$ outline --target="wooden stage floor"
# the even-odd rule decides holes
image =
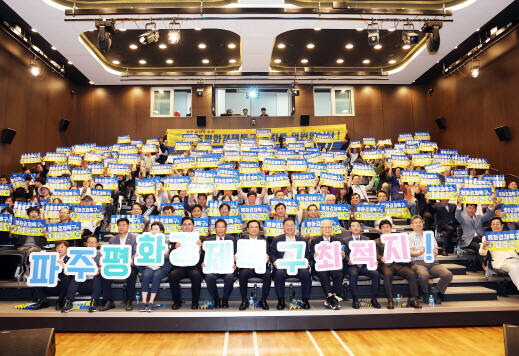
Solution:
[[[187,356],[236,355],[271,356],[311,355],[350,356],[401,356],[410,355],[459,356],[463,355],[478,356],[497,356],[504,355],[503,332],[501,327],[469,327],[463,328],[411,329],[336,331],[260,332],[199,333],[56,333],[57,356],[99,356],[112,355],[167,356],[172,355]]]

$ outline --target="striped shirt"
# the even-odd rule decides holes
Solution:
[[[413,252],[413,250],[418,251],[422,248],[426,249],[425,248],[425,239],[423,235],[421,233],[420,235],[413,231],[413,232],[408,233],[408,237],[410,248]],[[424,254],[422,254],[422,255],[414,257],[410,257],[412,261],[423,261],[424,259]],[[438,247],[436,239],[433,238],[433,249],[437,249]]]

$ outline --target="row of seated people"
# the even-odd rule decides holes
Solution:
[[[285,269],[278,268],[276,262],[288,253],[278,250],[278,244],[283,241],[306,241],[305,257],[309,262],[307,267],[299,269],[295,277],[301,282],[302,307],[308,310],[312,280],[312,274],[319,280],[324,294],[326,307],[336,310],[340,308],[343,281],[347,276],[352,300],[352,307],[356,309],[360,307],[357,282],[359,275],[366,275],[371,281],[371,303],[374,308],[381,308],[377,298],[381,276],[383,279],[388,308],[394,308],[392,288],[392,278],[396,275],[406,279],[408,283],[409,293],[408,305],[417,308],[421,307],[419,300],[434,296],[436,303],[441,303],[447,288],[452,279],[452,273],[435,259],[431,264],[424,261],[425,245],[423,234],[423,219],[419,216],[414,216],[411,220],[413,231],[408,234],[411,257],[411,263],[386,263],[383,256],[384,247],[381,239],[377,240],[378,270],[369,270],[365,265],[351,263],[349,241],[370,239],[363,235],[360,222],[353,220],[350,224],[349,233],[342,236],[332,235],[332,224],[328,219],[321,222],[321,235],[307,241],[296,233],[296,225],[293,218],[286,218],[283,222],[283,234],[274,238],[265,251],[268,256],[266,272],[258,275],[253,269],[237,268],[231,274],[203,274],[204,258],[203,250],[197,265],[185,267],[171,265],[168,260],[159,268],[140,267],[141,278],[142,304],[141,311],[151,311],[160,287],[161,280],[167,276],[170,286],[173,310],[179,309],[182,304],[180,289],[180,281],[184,278],[191,279],[192,309],[198,309],[201,285],[204,278],[215,308],[228,308],[234,282],[239,279],[240,292],[242,299],[239,309],[244,310],[248,307],[247,296],[247,288],[248,280],[254,277],[262,279],[261,299],[259,305],[265,310],[269,309],[267,301],[272,279],[274,283],[278,310],[285,309],[285,281],[290,277]],[[115,308],[112,296],[112,280],[105,279],[99,274],[85,282],[79,283],[73,278],[60,273],[60,281],[56,288],[36,287],[35,292],[38,299],[34,310],[48,307],[47,297],[51,295],[59,295],[56,308],[66,312],[71,310],[75,295],[79,291],[92,296],[89,312],[104,311]],[[321,242],[330,243],[338,240],[343,247],[343,269],[319,272],[315,270],[316,245]],[[117,221],[118,234],[110,239],[109,244],[130,245],[134,256],[136,252],[136,236],[128,232],[130,224],[126,218],[122,218]],[[133,266],[131,274],[125,281],[125,299],[123,303],[127,311],[132,311],[139,267]],[[222,219],[215,223],[215,234],[203,241],[230,240],[234,242],[235,251],[237,238],[227,234],[227,223]],[[265,239],[260,233],[260,222],[253,220],[247,223],[247,233],[239,237],[245,239]],[[67,263],[66,252],[68,244],[60,241],[55,248],[61,257],[60,263]],[[191,217],[183,217],[182,222],[182,231],[191,233],[194,229],[194,223]],[[384,219],[379,226],[382,233],[392,233],[392,223]],[[154,222],[151,226],[152,233],[159,234],[165,232],[162,223]],[[86,244],[90,247],[97,247],[98,241],[94,236],[88,236]],[[219,278],[224,282],[223,295],[219,295],[216,283]],[[430,293],[429,278],[440,278]],[[177,241],[166,253],[181,246]],[[434,241],[434,256],[438,254],[436,241]],[[101,295],[105,303],[100,305]],[[99,262],[99,253],[96,261]]]

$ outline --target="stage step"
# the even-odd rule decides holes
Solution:
[[[445,295],[445,301],[470,301],[493,300],[497,300],[497,294],[496,290],[480,286],[455,286],[447,288]]]
[[[442,264],[454,274],[452,275],[465,275],[466,273],[466,267],[462,265],[453,263],[444,263],[446,264]]]

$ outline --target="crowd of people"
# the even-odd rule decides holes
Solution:
[[[247,284],[250,278],[260,278],[263,284],[257,304],[267,311],[271,282],[274,281],[278,310],[286,309],[285,282],[291,276],[301,282],[301,308],[308,310],[312,280],[317,279],[322,287],[325,307],[336,310],[341,307],[343,280],[347,277],[353,308],[360,308],[357,278],[363,274],[371,280],[371,306],[381,308],[377,298],[382,278],[388,308],[394,308],[392,280],[395,275],[406,279],[408,284],[408,306],[419,308],[432,297],[441,304],[453,274],[437,261],[437,255],[466,251],[476,257],[471,267],[476,270],[488,265],[488,254],[494,268],[508,273],[515,285],[519,287],[519,256],[515,250],[490,250],[485,231],[517,230],[517,223],[508,217],[504,207],[518,200],[503,201],[496,193],[501,190],[517,190],[517,181],[499,182],[488,175],[488,168],[468,168],[466,163],[457,162],[453,154],[448,164],[437,147],[425,152],[430,160],[423,162],[424,151],[409,151],[405,141],[393,145],[390,141],[353,141],[347,136],[339,150],[333,150],[331,141],[307,140],[286,137],[280,141],[265,138],[249,141],[245,150],[255,155],[234,153],[240,142],[226,142],[223,147],[211,147],[210,152],[197,149],[200,142],[191,142],[187,150],[176,150],[176,144],[168,148],[163,137],[146,143],[129,141],[111,146],[79,145],[54,152],[69,157],[64,161],[41,158],[23,166],[20,173],[0,177],[2,230],[0,234],[0,257],[17,253],[22,257],[17,278],[27,278],[30,268],[29,257],[31,253],[50,249],[60,253],[59,263],[66,265],[68,246],[84,246],[98,248],[100,244],[131,245],[133,259],[136,253],[137,234],[145,231],[166,236],[171,231],[199,232],[201,241],[231,240],[235,247],[239,239],[266,239],[266,272],[259,274],[253,269],[239,268],[228,274],[203,274],[204,251],[200,250],[199,262],[192,266],[175,266],[167,259],[161,267],[132,267],[130,276],[125,281],[124,306],[127,311],[133,310],[136,293],[136,280],[140,279],[142,300],[141,311],[152,312],[162,279],[167,278],[170,286],[173,311],[182,307],[180,281],[188,277],[191,282],[191,307],[198,310],[202,279],[204,280],[215,308],[228,308],[235,281],[239,280],[242,311],[249,307]],[[112,281],[98,274],[82,283],[62,272],[57,287],[34,287],[36,302],[33,310],[48,307],[48,296],[58,296],[56,309],[69,312],[78,293],[91,296],[89,311],[106,311],[115,307],[112,292]],[[458,190],[446,198],[433,198],[429,186],[446,185],[453,176],[474,179],[471,184],[492,184],[493,195],[482,204],[466,203]],[[411,225],[407,235],[411,261],[386,263],[381,235],[395,232],[395,219],[407,219]],[[306,244],[305,256],[309,263],[293,277],[275,262],[287,255],[277,245],[286,241],[302,241]],[[343,268],[329,271],[316,271],[317,243],[339,241],[342,247]],[[16,225],[15,219],[43,221],[46,226],[80,221],[81,232],[49,240],[50,230],[44,227],[37,233],[28,233]],[[378,265],[376,271],[350,261],[350,241],[376,239]],[[424,230],[434,231],[434,261],[425,261]],[[97,219],[80,220],[74,206],[86,207],[99,206]],[[268,207],[265,213],[246,217],[240,207]],[[177,216],[177,226],[171,227],[156,217]],[[138,159],[130,164],[120,163],[126,154]],[[267,158],[284,159],[284,166],[277,167]],[[168,242],[167,256],[181,244]],[[246,184],[244,175],[255,175],[255,183]],[[218,294],[217,280],[224,281],[223,295]],[[181,183],[167,180],[171,177],[189,177]],[[154,181],[151,192],[139,183]],[[311,179],[299,180],[298,174],[311,173]],[[439,278],[439,282],[431,289],[430,278]],[[218,177],[233,178],[218,185]],[[98,161],[86,159],[89,154],[96,154]],[[140,216],[139,224],[133,224],[132,216]],[[68,163],[65,169],[57,171],[53,168]],[[102,177],[116,178],[107,185]],[[398,209],[392,209],[391,201],[399,203]],[[70,156],[80,157],[70,165]],[[436,164],[434,173],[426,168]],[[53,206],[60,209],[50,215]],[[75,169],[84,170],[76,177]],[[239,216],[238,222],[227,219]],[[100,251],[95,260],[99,265]],[[63,190],[75,192],[69,196]],[[109,191],[102,199],[102,191]]]

